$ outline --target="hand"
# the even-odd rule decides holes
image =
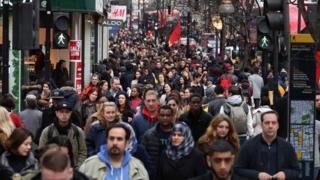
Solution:
[[[263,172],[260,172],[258,175],[258,179],[261,180],[269,180],[273,177],[267,173]]]
[[[279,171],[279,172],[275,174],[272,176],[274,179],[281,180],[285,180],[286,177],[284,172],[283,171]]]

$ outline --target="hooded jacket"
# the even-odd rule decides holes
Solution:
[[[248,110],[249,108],[247,115],[247,136],[253,136],[254,134],[253,121],[252,114],[250,110],[250,107],[248,106],[249,107]],[[229,97],[228,97],[226,101],[226,103],[228,103],[232,106],[239,106],[243,101],[241,95],[234,95]],[[224,107],[222,106],[221,105],[220,114],[226,115],[227,117],[227,114],[225,114]]]
[[[144,107],[141,112],[139,112],[133,120],[132,122],[132,126],[135,132],[138,142],[141,142],[142,138],[142,137],[147,130],[151,128],[156,124],[157,120],[157,114],[156,116],[152,118],[150,115],[150,112],[146,109],[148,108]]]
[[[125,180],[149,180],[149,177],[147,172],[145,168],[139,160],[133,157],[126,151],[120,168],[117,170],[112,167],[108,158],[108,154],[106,145],[103,146],[102,145],[99,154],[91,157],[85,160],[85,162],[80,166],[79,171],[83,173],[91,179],[94,180],[115,179],[116,176],[121,177]]]

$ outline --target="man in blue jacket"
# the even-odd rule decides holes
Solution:
[[[283,139],[277,136],[277,130],[279,129],[278,114],[277,112],[272,110],[262,113],[261,118],[262,133],[258,135],[252,139],[246,142],[242,147],[239,154],[238,159],[235,165],[235,173],[240,176],[247,179],[262,179],[260,180],[269,179],[275,179],[279,180],[290,179],[290,180],[299,178],[299,168],[297,160],[294,149],[291,144],[287,142]]]

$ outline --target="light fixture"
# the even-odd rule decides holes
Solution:
[[[220,6],[219,7],[219,13],[222,14],[230,14],[234,13],[235,9],[231,1],[232,0],[223,0]]]
[[[219,16],[213,16],[211,20],[213,27],[214,27],[218,30],[222,30],[223,23],[222,22]]]

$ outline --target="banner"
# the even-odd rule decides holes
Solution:
[[[108,13],[108,20],[119,20],[126,21],[127,17],[126,14],[127,16],[127,8],[126,6],[112,5],[111,6],[111,11],[112,12]]]
[[[69,60],[72,61],[81,61],[81,40],[70,40],[69,43]]]

